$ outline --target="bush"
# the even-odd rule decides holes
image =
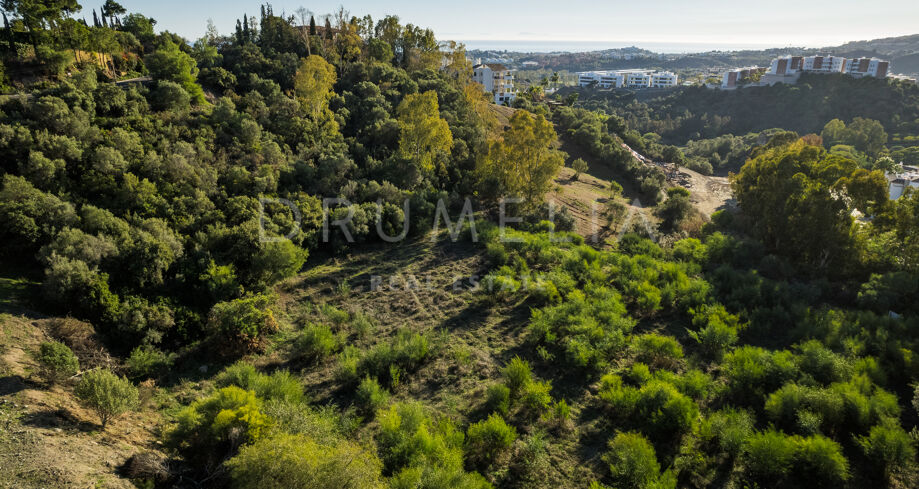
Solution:
[[[332,355],[337,349],[339,345],[338,339],[328,326],[321,324],[309,324],[304,329],[302,334],[297,343],[297,349],[308,359],[315,362],[318,362]]]
[[[532,382],[532,375],[529,363],[516,356],[501,370],[505,380],[505,385],[509,388],[511,396],[518,396],[522,388]]]
[[[681,393],[671,384],[657,380],[653,380],[638,390],[638,396],[635,406],[636,410],[635,419],[644,426],[648,427],[648,432],[663,438],[674,436],[691,431],[696,422],[698,415],[698,406],[692,400]]]
[[[524,410],[531,416],[536,417],[548,412],[552,403],[552,398],[550,394],[552,384],[548,381],[531,381],[524,386],[521,392],[520,397],[521,404]]]
[[[375,326],[372,320],[365,314],[361,312],[357,312],[351,315],[350,324],[350,329],[355,333],[358,338],[364,338],[374,331]]]
[[[915,463],[916,453],[913,440],[907,432],[893,419],[886,419],[882,423],[871,428],[867,436],[859,437],[857,441],[866,457],[871,461],[874,467],[880,468],[884,476],[888,476],[896,470],[910,467]]]
[[[242,447],[238,454],[226,463],[234,489],[286,489],[298,487],[321,489],[359,488],[380,489],[386,487],[381,478],[381,463],[373,454],[351,441],[339,440],[330,444],[321,444],[308,436],[300,435],[281,434],[270,438],[263,439],[251,445]]]
[[[798,440],[795,458],[795,471],[798,479],[806,481],[813,487],[840,487],[849,477],[847,459],[843,456],[841,447],[836,442],[822,436],[817,435]]]
[[[265,435],[272,421],[262,410],[263,402],[256,396],[255,392],[232,385],[218,390],[206,398],[196,401],[181,411],[176,417],[176,425],[167,435],[168,444],[183,453],[191,462],[204,464],[219,462],[241,445],[258,441]]]
[[[35,356],[41,369],[42,376],[49,381],[57,383],[76,374],[79,370],[79,362],[76,356],[69,347],[59,342],[51,341],[53,342],[45,342],[40,345],[38,353]]]
[[[87,407],[93,410],[98,416],[104,429],[110,420],[137,406],[139,401],[137,388],[127,379],[119,377],[107,370],[93,370],[85,373],[74,391],[77,398]]]
[[[167,354],[151,346],[139,346],[132,351],[129,357],[126,361],[126,365],[132,378],[137,379],[149,378],[157,376],[170,366],[171,360]]]
[[[273,300],[271,296],[263,294],[258,294],[251,296],[220,303],[213,306],[210,313],[208,325],[210,329],[220,336],[232,346],[245,352],[258,350],[261,346],[265,336],[276,331],[279,327],[269,306]]]
[[[365,413],[370,414],[374,413],[385,405],[389,399],[389,393],[373,378],[365,377],[358,386],[356,397],[359,405]]]
[[[619,433],[610,441],[608,446],[609,450],[602,458],[608,464],[609,470],[616,487],[644,489],[654,487],[660,476],[660,467],[653,447],[650,442],[639,433]]]
[[[713,413],[704,423],[701,430],[704,438],[715,438],[721,450],[733,456],[738,456],[743,448],[745,441],[753,434],[755,419],[748,411],[727,409]]]
[[[500,384],[494,384],[489,386],[486,392],[486,406],[493,412],[497,412],[503,415],[506,415],[510,406],[510,390],[506,385]]]
[[[492,463],[501,453],[510,449],[517,437],[516,429],[508,425],[500,415],[493,413],[488,419],[472,424],[467,431],[466,442],[466,453],[473,459],[484,464]]]
[[[235,386],[247,391],[253,391],[259,399],[281,401],[293,404],[301,403],[304,399],[303,387],[300,381],[286,370],[278,370],[269,375],[258,372],[251,364],[240,361],[228,367],[216,377],[216,384],[220,387]]]
[[[674,338],[651,333],[638,336],[634,340],[632,346],[640,360],[659,366],[673,366],[678,360],[683,358],[683,351],[681,346]]]
[[[795,454],[795,444],[793,439],[775,431],[768,431],[761,433],[757,433],[747,439],[743,449],[743,461],[747,474],[755,480],[774,486],[788,475],[791,469]]]

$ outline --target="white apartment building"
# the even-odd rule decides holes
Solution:
[[[485,91],[493,94],[494,99],[494,103],[501,105],[506,103],[509,104],[516,98],[517,91],[514,87],[514,77],[511,70],[502,64],[479,64],[473,67],[473,81],[482,85]]]
[[[879,78],[886,78],[889,67],[889,62],[875,58],[860,58],[847,60],[844,71],[851,76],[858,78],[868,76]]]
[[[847,59],[842,57],[826,56],[816,56],[804,57],[803,71],[807,72],[830,73],[841,73],[845,70]]]
[[[678,85],[678,76],[670,72],[655,72],[651,70],[613,70],[609,71],[578,72],[578,80],[579,86],[584,87],[594,84],[599,88],[670,88]]]
[[[678,76],[671,72],[658,72],[652,74],[651,87],[656,88],[665,88],[674,87],[678,85]]]

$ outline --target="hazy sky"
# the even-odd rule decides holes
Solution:
[[[375,20],[387,14],[397,14],[403,22],[432,28],[439,39],[472,40],[542,40],[693,43],[744,44],[821,47],[851,41],[919,33],[919,0],[837,0],[831,1],[783,0],[749,1],[694,0],[585,1],[581,0],[498,0],[422,1],[394,0],[382,1],[352,0],[344,5],[353,15],[371,14]],[[193,40],[204,32],[207,19],[212,19],[221,33],[232,33],[236,20],[244,14],[258,15],[258,1],[160,0],[156,1],[120,0],[129,12],[139,12],[158,20],[158,29],[168,29]],[[292,13],[301,5],[320,15],[334,11],[343,2],[319,0],[282,0],[271,2],[276,13]],[[91,10],[102,4],[104,0],[82,0],[85,16],[91,19]]]

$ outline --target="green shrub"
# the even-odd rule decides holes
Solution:
[[[365,338],[376,329],[372,320],[365,314],[361,312],[356,312],[351,315],[350,324],[350,328],[358,338]]]
[[[231,453],[240,445],[257,441],[267,433],[272,420],[263,412],[263,403],[252,390],[246,390],[234,385],[218,389],[207,398],[196,401],[181,411],[176,417],[176,425],[167,435],[167,443],[184,454],[186,458],[198,463],[211,463],[222,460],[227,453]]]
[[[785,351],[771,352],[758,347],[748,346],[741,346],[725,356],[723,366],[725,374],[728,380],[728,390],[735,401],[745,405],[760,405],[766,393],[774,391],[787,381],[795,377],[797,370],[792,353]]]
[[[880,469],[884,476],[888,476],[895,471],[913,466],[916,459],[916,452],[914,441],[906,431],[899,425],[895,419],[885,419],[882,423],[872,427],[867,436],[859,437],[857,441],[866,457],[872,462],[872,466]]]
[[[466,440],[466,452],[472,459],[484,464],[492,463],[502,453],[510,449],[517,437],[516,429],[508,425],[500,415],[493,413],[485,420],[472,424],[467,431]]]
[[[377,413],[379,431],[377,441],[386,470],[395,474],[390,482],[392,488],[405,489],[424,487],[460,487],[472,489],[485,489],[491,487],[480,475],[463,471],[463,435],[448,419],[432,420],[419,403],[396,403]],[[424,486],[421,481],[431,481]]]
[[[797,358],[800,369],[811,376],[818,382],[825,384],[847,380],[851,373],[851,366],[844,357],[833,352],[816,340],[811,340],[798,346],[799,353]]]
[[[842,453],[841,447],[834,441],[822,436],[817,435],[798,440],[796,449],[794,470],[798,480],[807,481],[811,487],[822,487],[833,488],[842,486],[849,477],[848,462]]]
[[[695,402],[681,393],[671,384],[657,380],[652,380],[639,389],[636,404],[635,419],[643,425],[647,427],[648,433],[663,438],[681,434],[691,431],[696,422],[699,410]]]
[[[251,364],[241,361],[228,367],[216,377],[216,384],[220,387],[235,386],[247,391],[253,391],[257,397],[266,400],[273,400],[296,404],[304,400],[303,386],[300,381],[286,370],[278,370],[269,375],[258,372]]]
[[[524,387],[532,382],[532,375],[529,363],[516,356],[501,370],[505,380],[505,385],[509,388],[511,395],[515,397],[519,395],[521,391]]]
[[[94,411],[100,419],[103,429],[105,428],[110,420],[137,406],[139,401],[137,388],[129,381],[107,370],[92,370],[83,374],[82,379],[73,391],[82,404]]]
[[[793,439],[773,430],[755,434],[748,438],[744,445],[742,458],[747,474],[755,480],[774,486],[784,479],[790,472],[795,455],[795,443]]]
[[[552,398],[550,394],[552,388],[550,381],[531,381],[524,386],[520,394],[520,401],[523,409],[531,416],[536,417],[548,412],[552,403]]]
[[[242,447],[237,455],[226,463],[233,487],[239,489],[288,489],[296,487],[306,487],[320,489],[338,489],[342,488],[363,489],[382,489],[386,486],[381,477],[381,463],[372,453],[353,442],[346,440],[338,440],[333,443],[324,444],[304,435],[279,434],[273,437],[262,439],[251,445]]]
[[[358,381],[361,361],[361,351],[356,347],[350,345],[345,347],[341,353],[339,353],[337,360],[337,366],[335,375],[338,382],[345,384],[352,384]]]
[[[265,336],[276,331],[279,327],[269,306],[273,301],[273,297],[265,294],[259,294],[216,304],[211,310],[208,324],[210,329],[221,337],[231,345],[245,352],[257,350],[261,347]]]
[[[129,357],[126,361],[126,365],[132,378],[137,379],[156,377],[162,373],[171,366],[171,359],[166,353],[151,346],[139,346],[132,351]]]
[[[609,442],[608,449],[602,460],[607,463],[609,468],[611,477],[616,487],[644,489],[654,487],[660,477],[660,467],[653,447],[650,442],[639,433],[619,433]]]
[[[339,328],[348,322],[350,318],[348,312],[339,309],[327,303],[320,306],[320,312],[334,325]]]
[[[571,411],[570,407],[564,399],[560,399],[562,400],[557,401],[553,407],[552,418],[559,426],[563,426],[569,423],[571,419]]]
[[[35,356],[39,364],[41,371],[41,375],[50,382],[60,382],[77,374],[79,370],[79,362],[76,356],[69,347],[59,342],[54,341],[50,342],[43,342]]]
[[[297,342],[297,349],[308,359],[312,361],[318,362],[330,356],[337,350],[339,343],[335,335],[328,326],[321,324],[308,324],[304,329],[300,337]]]
[[[500,384],[494,384],[489,386],[486,392],[486,406],[493,412],[497,412],[503,415],[506,415],[510,406],[510,390],[506,385]]]
[[[683,351],[681,345],[673,338],[652,333],[638,336],[633,339],[632,347],[640,360],[659,366],[672,366],[679,360],[683,358]]]
[[[366,377],[361,382],[358,387],[356,394],[357,401],[364,413],[373,414],[387,403],[389,399],[389,392],[380,385],[375,378]]]
[[[509,257],[509,255],[503,244],[499,242],[492,242],[487,245],[485,257],[489,265],[496,268],[507,264]]]
[[[754,432],[755,419],[748,411],[729,409],[713,413],[703,424],[701,430],[703,438],[715,438],[722,451],[736,457],[740,454],[745,442]]]

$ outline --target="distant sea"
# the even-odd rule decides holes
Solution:
[[[536,41],[524,40],[473,40],[471,41],[462,41],[466,46],[467,50],[479,50],[540,53],[557,52],[584,52],[631,47],[633,46],[658,53],[695,53],[713,51],[761,50],[778,47],[774,45],[763,44],[741,43],[734,44],[687,42],[683,43],[665,42],[613,41],[563,41],[541,40]]]

